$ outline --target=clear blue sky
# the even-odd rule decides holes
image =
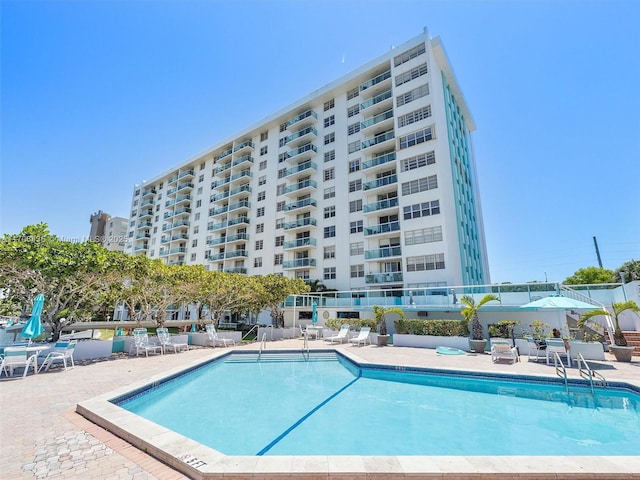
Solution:
[[[441,36],[477,126],[473,139],[481,192],[492,282],[561,281],[579,268],[597,264],[593,241],[596,235],[605,268],[615,269],[640,253],[640,1],[431,1],[427,0],[273,1],[59,1],[1,0],[1,186],[0,233],[16,233],[29,224],[46,221],[55,235],[76,238],[88,236],[90,215],[100,209],[116,216],[128,216],[133,185],[155,176],[262,119],[422,32],[425,25],[432,36]]]

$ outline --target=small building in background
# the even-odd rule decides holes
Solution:
[[[91,215],[90,219],[91,227],[89,237],[90,240],[101,244],[108,249],[111,250],[123,252],[125,247],[128,223],[128,219],[121,217],[114,217],[100,210],[98,212]]]

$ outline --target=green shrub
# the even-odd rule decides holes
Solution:
[[[332,318],[325,321],[325,326],[332,330],[339,330],[343,324],[350,326],[352,330],[357,330],[364,326],[365,327],[370,327],[372,331],[375,331],[376,325],[376,320],[367,318],[363,319]]]
[[[469,332],[467,320],[431,320],[409,319],[399,319],[394,322],[396,333],[403,334],[425,335],[444,336],[468,336]]]
[[[519,323],[519,322],[508,320],[504,320],[493,324],[488,325],[489,336],[495,338],[511,338],[511,333],[515,325]]]

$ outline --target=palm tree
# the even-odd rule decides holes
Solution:
[[[465,305],[460,312],[466,321],[471,323],[472,336],[472,340],[482,340],[484,339],[482,326],[479,321],[478,316],[478,310],[487,303],[491,301],[500,301],[499,297],[493,294],[487,294],[476,304],[472,296],[465,295],[459,300]]]
[[[596,316],[602,315],[609,316],[613,316],[615,323],[615,329],[614,333],[613,344],[617,346],[627,346],[627,342],[619,325],[619,316],[625,311],[629,310],[637,313],[640,312],[640,307],[633,301],[630,300],[625,302],[616,302],[612,303],[613,313],[603,309],[589,311],[579,317],[578,328],[584,328],[588,320]]]
[[[378,327],[378,335],[387,335],[387,329],[386,320],[385,316],[390,313],[394,313],[398,314],[402,318],[404,318],[404,313],[401,308],[393,307],[387,307],[375,305],[372,308]]]

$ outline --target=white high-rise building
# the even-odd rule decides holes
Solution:
[[[325,287],[341,290],[435,287],[490,283],[476,171],[470,135],[476,127],[439,38],[430,38],[426,32],[271,116],[134,189],[126,252],[162,259],[169,264],[205,264],[209,269],[255,275],[277,273],[321,282]]]

